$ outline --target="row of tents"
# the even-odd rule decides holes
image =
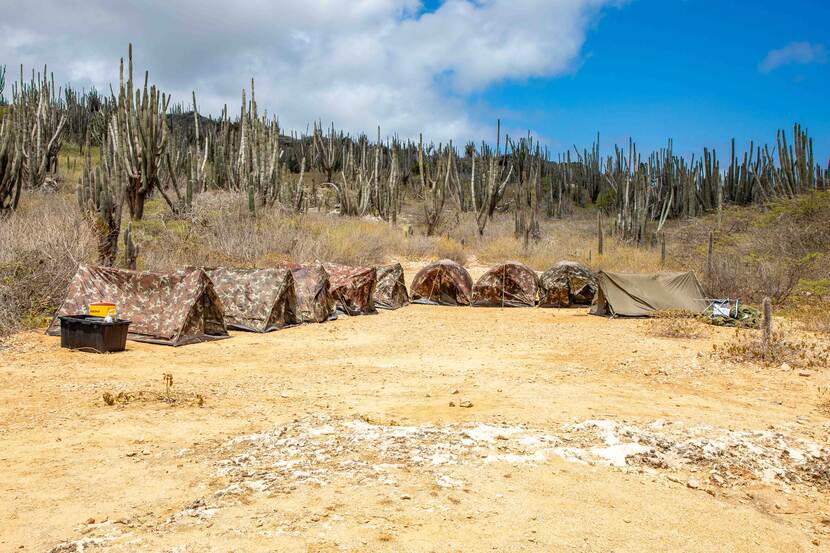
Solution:
[[[52,335],[60,335],[60,316],[83,314],[90,303],[105,301],[117,304],[119,317],[131,321],[129,339],[176,346],[228,337],[228,329],[267,332],[302,323],[320,323],[337,317],[338,313],[352,316],[375,313],[377,308],[396,309],[411,303],[459,306],[494,307],[564,307],[590,304],[592,313],[602,315],[643,316],[660,309],[681,308],[698,312],[703,293],[693,273],[659,273],[648,275],[594,272],[582,265],[568,261],[558,263],[540,275],[521,263],[504,263],[490,269],[475,283],[465,268],[449,259],[428,264],[418,272],[407,291],[402,265],[395,264],[374,268],[317,263],[308,265],[290,264],[280,268],[247,269],[190,267],[171,273],[154,273],[81,265],[70,284],[67,295],[47,332]]]

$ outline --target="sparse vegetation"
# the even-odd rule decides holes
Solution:
[[[771,330],[766,341],[763,330],[759,331],[736,329],[734,337],[722,346],[713,346],[716,353],[721,359],[737,362],[757,363],[771,367],[777,366],[799,369],[822,369],[830,366],[830,346],[827,342],[808,335],[801,335],[791,328]]]
[[[814,160],[808,132],[796,124],[791,148],[783,131],[776,136],[776,149],[750,147],[744,157],[733,148],[725,171],[710,148],[694,163],[674,154],[671,146],[643,157],[633,140],[603,159],[598,140],[588,148],[552,156],[531,138],[512,139],[497,128],[496,145],[467,143],[461,152],[453,145],[382,138],[353,137],[316,123],[310,136],[282,136],[275,117],[258,113],[253,81],[235,119],[225,110],[218,121],[199,115],[194,92],[191,105],[172,104],[164,93],[146,83],[145,90],[135,90],[131,55],[115,98],[66,87],[62,98],[44,72],[14,86],[10,113],[0,121],[0,210],[7,215],[0,225],[0,292],[4,300],[0,315],[0,333],[28,326],[52,311],[77,263],[90,262],[163,271],[187,265],[269,266],[287,261],[324,260],[348,264],[375,264],[394,259],[450,258],[459,262],[495,263],[514,259],[542,271],[561,259],[574,259],[597,269],[632,271],[695,270],[701,276],[708,295],[756,303],[767,295],[789,315],[802,318],[810,329],[826,332],[830,241],[830,181],[827,170]],[[55,182],[58,190],[30,191],[45,176]],[[77,181],[79,202],[73,213],[65,198]],[[128,204],[129,220],[121,224],[122,204]],[[653,330],[677,335],[680,328]],[[46,280],[53,283],[48,293],[41,290]],[[86,229],[68,229],[84,220]],[[20,129],[40,129],[35,136]]]

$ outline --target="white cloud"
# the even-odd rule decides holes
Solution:
[[[827,58],[824,46],[821,44],[812,44],[808,42],[791,42],[782,48],[770,51],[763,60],[759,63],[759,70],[763,73],[769,73],[783,66],[796,64],[801,65],[817,64],[826,63]]]
[[[0,64],[38,66],[48,63],[58,79],[70,79],[78,86],[94,85],[105,91],[117,80],[118,59],[126,54],[127,41],[134,42],[136,69],[150,69],[151,79],[173,95],[173,101],[189,102],[191,89],[196,90],[202,111],[217,114],[225,102],[234,113],[242,90],[255,77],[259,107],[279,115],[284,126],[301,129],[314,120],[332,121],[349,131],[370,131],[380,124],[385,133],[415,136],[421,131],[436,139],[478,137],[493,123],[477,121],[467,103],[469,95],[503,81],[567,73],[578,61],[587,29],[605,5],[618,4],[617,0],[445,0],[435,11],[423,13],[421,0],[240,0],[121,1],[7,0],[0,32]]]

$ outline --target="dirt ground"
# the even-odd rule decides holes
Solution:
[[[823,406],[830,374],[724,363],[712,356],[712,345],[726,340],[734,330],[704,326],[702,339],[653,338],[646,321],[594,318],[581,309],[487,309],[411,306],[401,310],[288,329],[265,335],[234,332],[232,339],[177,348],[129,342],[125,353],[99,356],[59,349],[59,339],[32,332],[13,336],[0,350],[0,551],[701,551],[830,551],[830,417]],[[166,399],[162,373],[173,374],[171,401]],[[102,400],[105,391],[116,398],[113,406]]]

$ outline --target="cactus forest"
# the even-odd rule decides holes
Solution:
[[[404,201],[422,204],[419,231],[431,236],[448,212],[473,213],[481,236],[496,211],[511,211],[515,224],[515,234],[525,245],[540,238],[540,218],[563,218],[576,207],[597,206],[605,216],[607,232],[633,244],[656,244],[667,220],[721,212],[724,205],[752,205],[830,187],[830,162],[814,157],[812,138],[800,123],[779,131],[769,144],[739,144],[733,139],[728,153],[708,148],[689,157],[675,153],[671,137],[659,151],[642,152],[633,139],[603,155],[599,135],[592,145],[554,152],[531,136],[508,136],[495,121],[493,135],[477,143],[436,143],[421,135],[417,140],[387,135],[379,128],[369,134],[349,135],[316,121],[308,133],[284,132],[276,116],[262,112],[258,105],[254,80],[241,92],[238,111],[225,107],[217,120],[203,116],[199,110],[196,91],[188,101],[171,104],[171,97],[153,85],[148,71],[136,78],[130,46],[126,62],[122,58],[118,85],[107,94],[57,86],[46,67],[26,73],[22,67],[9,88],[4,69],[0,74],[0,90],[9,96],[0,125],[0,216],[8,216],[19,204],[22,195],[54,184],[62,143],[75,142],[84,152],[84,166],[77,186],[78,208],[99,237],[99,262],[109,266],[116,261],[123,210],[131,220],[142,220],[147,199],[160,196],[171,213],[185,216],[197,195],[210,190],[227,190],[244,196],[251,218],[262,209],[275,206],[300,213],[312,210],[334,210],[342,216],[375,216],[395,224]]]

